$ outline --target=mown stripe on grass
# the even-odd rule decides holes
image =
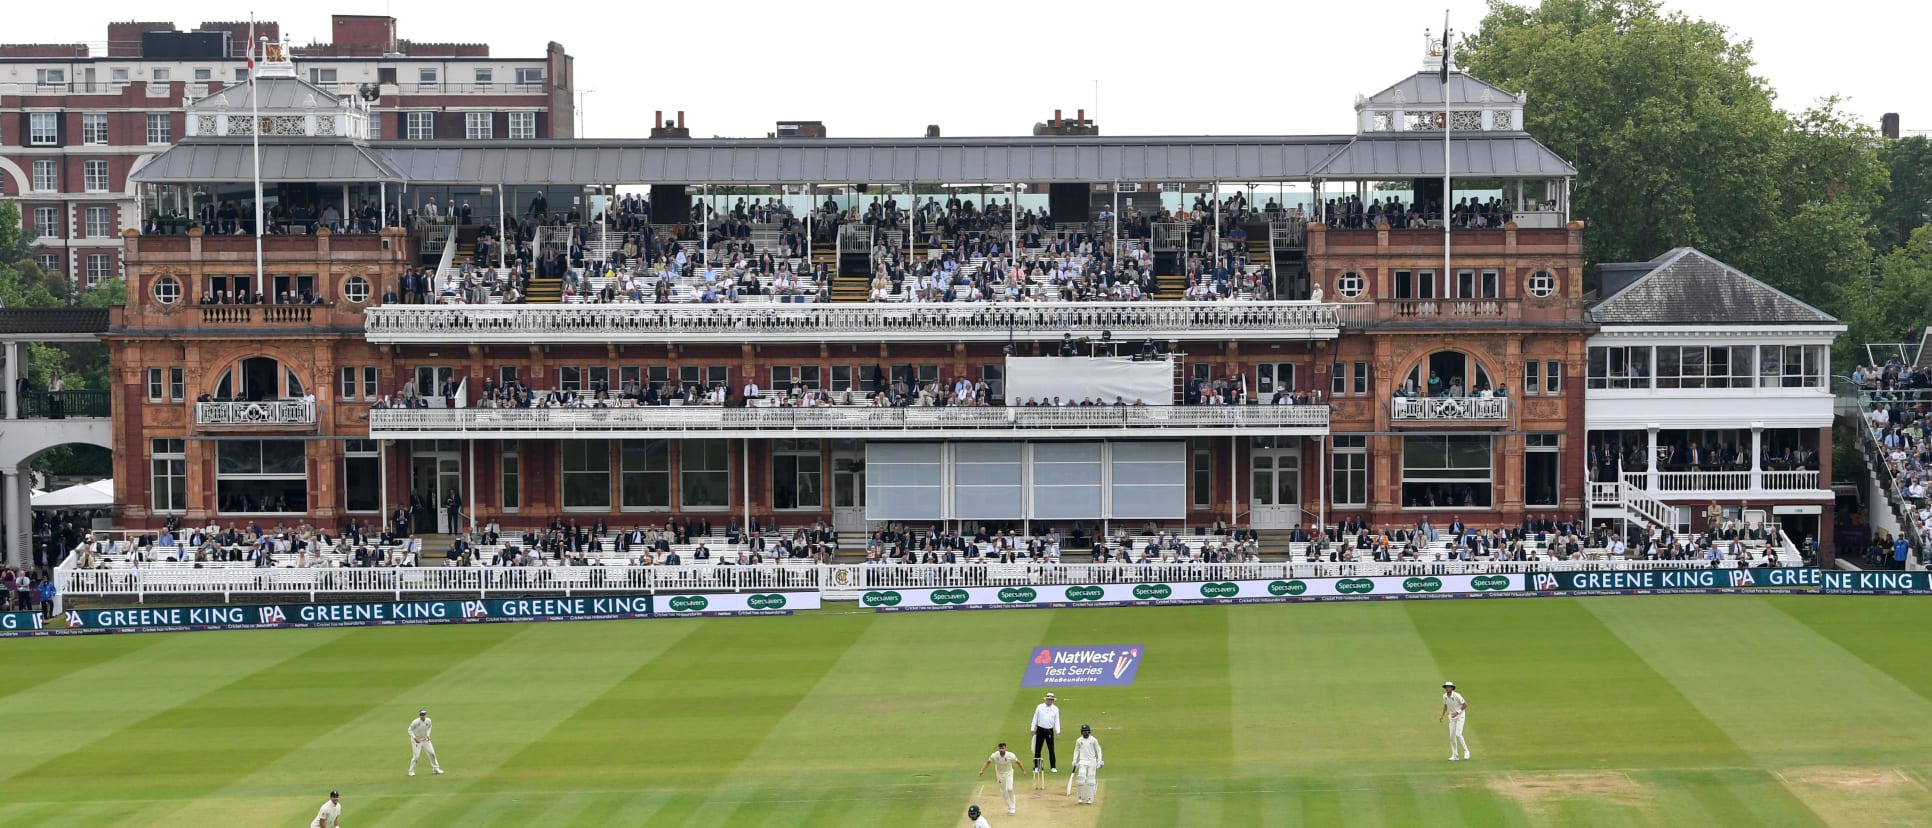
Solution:
[[[0,669],[0,708],[14,709],[13,696],[80,671],[94,668],[167,641],[168,635],[116,635],[106,634],[17,640],[0,644],[5,649],[7,665],[31,664],[31,669]]]
[[[1466,736],[1478,762],[1502,762],[1519,769],[1614,767],[1738,765],[1746,755],[1728,733],[1706,718],[1706,711],[1585,606],[1623,605],[1638,613],[1655,599],[1596,598],[1495,601],[1411,601],[1402,604],[1443,671],[1439,677],[1416,677],[1433,687],[1445,679],[1455,681],[1470,705]],[[1431,723],[1440,712],[1441,689],[1437,686],[1428,705]],[[1446,747],[1446,730],[1438,730],[1437,743]],[[1687,624],[1682,631],[1696,632],[1695,624]]]
[[[508,631],[477,625],[464,627],[361,630],[337,636],[286,661],[252,673],[123,728],[109,737],[18,775],[10,785],[28,796],[66,797],[81,779],[96,784],[104,777],[117,779],[117,789],[125,795],[182,801],[201,798],[303,746],[319,733],[392,699],[396,692],[497,644]],[[328,779],[313,779],[310,798],[338,783]],[[430,635],[436,636],[434,648],[421,644]],[[395,731],[400,745],[402,720]]]
[[[217,794],[161,821],[172,824],[244,824],[267,821],[275,804],[263,798],[283,797],[282,809],[297,808],[314,794],[314,783],[301,788],[303,781],[326,779],[366,803],[357,808],[358,820],[405,825],[441,799],[410,800],[407,793],[474,793],[482,781],[566,717],[687,633],[690,625],[657,625],[653,635],[643,628],[649,621],[600,622],[608,636],[587,635],[564,624],[490,625],[501,636],[497,643],[442,671],[423,670],[414,683],[363,714],[318,731],[311,742],[234,783]],[[426,759],[413,780],[404,775],[409,753],[403,729],[418,708],[429,708],[436,725],[436,744],[449,775],[432,775]],[[569,680],[545,684],[541,704],[532,704],[532,666],[549,676],[569,676]],[[429,628],[423,641],[432,648],[440,645],[438,628]],[[368,630],[368,636],[386,635],[390,630]]]
[[[1764,596],[1764,603],[1796,620],[1932,702],[1932,657],[1927,656],[1925,631],[1932,630],[1932,603],[1923,596]],[[1858,699],[1846,699],[1853,707],[1863,703]]]

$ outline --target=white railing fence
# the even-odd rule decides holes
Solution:
[[[1202,406],[1141,405],[1049,407],[901,407],[841,406],[794,408],[781,407],[657,406],[606,408],[557,408],[373,409],[369,412],[371,432],[410,432],[456,430],[484,432],[537,430],[594,431],[617,429],[688,431],[717,430],[782,430],[856,431],[1063,429],[1125,428],[1159,430],[1164,428],[1325,427],[1329,419],[1329,407],[1314,405]]]
[[[314,425],[316,421],[316,406],[311,400],[286,400],[202,402],[195,403],[195,421],[198,426],[231,425]]]
[[[1393,399],[1391,404],[1392,418],[1398,420],[1506,420],[1508,416],[1508,398],[1480,398],[1398,397]]]

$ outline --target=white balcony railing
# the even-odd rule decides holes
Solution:
[[[819,342],[842,339],[871,342],[887,337],[895,341],[1005,341],[1008,337],[1057,338],[1067,332],[1091,336],[1110,330],[1124,354],[1142,338],[1218,340],[1241,334],[1265,334],[1274,339],[1333,339],[1341,323],[1336,304],[1269,302],[1184,302],[989,304],[984,303],[888,304],[783,304],[389,305],[366,310],[365,337],[374,344],[456,342],[527,343],[589,342],[798,341]]]
[[[199,402],[194,405],[196,426],[314,426],[316,422],[316,406],[312,401],[298,400]]]
[[[525,409],[371,409],[369,423],[371,436],[392,438],[444,432],[494,434],[633,432],[728,432],[734,435],[851,434],[877,433],[912,434],[1004,433],[1047,430],[1212,433],[1251,431],[1277,433],[1285,429],[1326,430],[1330,412],[1325,405],[1250,405],[1238,406],[955,407],[884,408],[860,406],[804,408],[729,408],[713,406],[657,406],[598,409],[549,408]]]
[[[1745,492],[1758,491],[1810,491],[1819,489],[1820,473],[1814,470],[1775,471],[1771,470],[1699,471],[1658,471],[1653,487],[1646,472],[1627,472],[1624,479],[1627,484],[1640,490],[1650,490],[1660,494]]]
[[[1391,418],[1398,421],[1504,421],[1508,419],[1508,398],[1448,398],[1396,397],[1391,402]]]

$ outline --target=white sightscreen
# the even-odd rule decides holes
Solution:
[[[875,521],[896,520],[943,520],[942,465],[943,443],[923,443],[868,442],[866,446],[866,519]]]
[[[1023,443],[954,443],[953,481],[954,517],[958,519],[1023,519]]]
[[[1031,399],[1047,402],[1057,397],[1074,404],[1089,397],[1110,405],[1117,398],[1126,404],[1168,405],[1173,403],[1175,382],[1172,364],[1165,360],[1137,362],[1125,357],[1007,357],[1006,362],[1005,394],[1009,405],[1022,404]]]
[[[1036,443],[1032,445],[1032,518],[1037,519],[1092,519],[1102,516],[1102,443]]]
[[[1111,458],[1110,478],[1111,500],[1110,517],[1114,519],[1164,519],[1185,518],[1187,510],[1187,454],[1185,442],[1115,442],[1110,444]]]

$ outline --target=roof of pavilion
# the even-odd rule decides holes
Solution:
[[[1441,175],[1441,136],[1437,133],[1390,136],[1068,137],[589,140],[503,141],[354,141],[262,138],[264,179],[291,181],[400,181],[415,185],[578,185],[646,183],[698,185],[951,184],[1365,180]],[[1453,137],[1456,171],[1492,178],[1544,178],[1575,175],[1575,169],[1524,132],[1485,132]],[[133,175],[141,183],[186,183],[252,180],[250,138],[185,139]]]

